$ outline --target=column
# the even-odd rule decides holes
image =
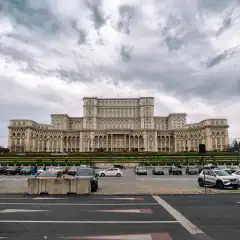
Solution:
[[[50,139],[47,139],[46,142],[46,146],[47,150],[45,151],[50,152]]]
[[[94,146],[95,148],[94,141],[94,136],[91,136],[90,139],[90,146],[92,153],[94,150]]]
[[[69,139],[70,138],[66,137],[66,152],[68,152]]]
[[[129,153],[131,150],[131,136],[129,132]]]
[[[63,148],[64,150],[63,145],[63,136],[61,136],[60,141],[60,152],[63,153],[64,152]]]
[[[111,146],[111,150],[112,152],[113,142],[113,134],[111,134],[111,144],[110,148]]]
[[[127,146],[126,140],[127,142],[126,134],[124,134],[124,149],[126,152]]]
[[[36,141],[34,135],[32,138],[32,147],[31,151],[35,152],[36,150]]]
[[[169,135],[169,152],[171,152],[171,139]]]
[[[108,134],[106,134],[106,151],[108,151]]]
[[[144,151],[147,151],[147,141],[146,136],[143,136],[143,141]]]
[[[155,152],[159,151],[158,150],[158,141],[157,134],[155,134]]]
[[[82,152],[83,152],[83,143],[82,134],[80,134],[79,147],[79,151]]]
[[[164,140],[164,148],[165,150],[163,151],[168,152],[166,151],[167,143],[167,139],[165,135]]]
[[[138,140],[137,144],[138,152],[139,150],[139,146],[140,148],[139,143],[139,136],[137,136],[137,142]]]

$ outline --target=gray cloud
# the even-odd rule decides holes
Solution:
[[[60,30],[61,26],[60,23],[46,6],[45,8],[37,7],[38,8],[33,8],[33,6],[29,4],[29,0],[23,0],[19,1],[13,0],[8,0],[3,4],[1,12],[2,12],[7,15],[12,19],[18,24],[38,32],[43,33],[53,34]]]
[[[106,23],[106,19],[101,9],[101,4],[102,4],[101,0],[85,0],[85,3],[88,9],[89,8],[91,10],[92,14],[92,19],[94,22],[95,27],[96,29],[100,29]]]
[[[121,45],[120,51],[120,55],[123,62],[127,62],[131,60],[131,53],[133,49],[133,48],[128,47],[124,45],[122,47]]]
[[[155,90],[183,101],[190,101],[195,98],[214,104],[218,102],[224,102],[230,99],[239,99],[240,87],[240,71],[239,65],[240,53],[238,44],[240,40],[239,29],[240,7],[236,0],[201,0],[183,1],[179,0],[171,1],[164,0],[151,3],[147,6],[137,6],[138,0],[135,5],[132,0],[119,5],[113,1],[108,5],[100,0],[86,0],[76,1],[74,6],[72,1],[43,0],[38,2],[29,0],[6,0],[0,3],[0,59],[6,66],[1,75],[1,86],[9,86],[4,90],[11,89],[11,94],[17,95],[21,93],[20,82],[14,89],[14,78],[18,79],[19,75],[33,78],[32,83],[38,79],[47,80],[50,88],[37,88],[38,98],[44,100],[50,104],[57,103],[64,104],[65,99],[53,93],[56,82],[53,80],[61,80],[67,84],[78,83],[91,84],[89,83],[104,81],[119,88],[122,84],[139,89]],[[1,121],[5,121],[14,116],[24,117],[24,110],[31,117],[35,116],[28,113],[35,113],[34,108],[25,102],[22,107],[6,100],[8,96],[4,96],[4,109],[6,113]],[[14,63],[17,69],[14,76],[11,70]],[[29,99],[34,98],[34,94],[24,91],[25,95],[29,94]],[[48,114],[50,110],[44,108],[43,114]]]
[[[124,4],[119,7],[119,18],[120,18],[117,24],[117,26],[118,30],[122,32],[127,34],[128,36],[130,33],[130,23],[134,15],[135,10],[133,6],[128,5]]]
[[[213,58],[208,61],[206,65],[207,68],[209,68],[213,67],[218,64],[225,60],[226,60],[233,57],[237,54],[240,54],[240,44],[234,47],[224,51],[223,53],[219,54]]]
[[[82,45],[80,44],[85,44],[86,42],[86,36],[87,38],[86,33],[84,30],[78,28],[80,27],[77,26],[77,22],[76,20],[72,20],[71,23],[73,29],[75,29],[78,34],[78,40],[77,44]]]

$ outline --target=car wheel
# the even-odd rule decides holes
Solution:
[[[240,187],[237,185],[233,185],[235,186],[232,186],[234,190],[236,190]]]
[[[117,177],[121,177],[121,174],[119,173],[116,174]]]
[[[105,177],[105,174],[103,173],[100,174],[101,177]]]
[[[219,189],[223,189],[224,187],[223,183],[221,182],[223,181],[218,181],[216,184],[216,188]]]
[[[204,187],[204,183],[202,179],[199,179],[198,182],[200,187]]]

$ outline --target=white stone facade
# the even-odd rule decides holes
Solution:
[[[130,151],[174,152],[191,151],[198,151],[198,147],[200,143],[205,143],[207,151],[216,150],[221,151],[227,148],[228,144],[228,125],[226,119],[207,119],[195,124],[186,124],[186,113],[173,113],[167,116],[154,116],[154,98],[150,97],[142,97],[140,98],[123,99],[118,98],[112,99],[90,98],[84,98],[83,117],[70,117],[65,114],[55,114],[51,115],[51,124],[40,124],[32,120],[10,120],[8,141],[11,151],[18,152],[85,152],[102,150],[115,152]]]

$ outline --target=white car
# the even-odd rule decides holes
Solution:
[[[238,170],[236,171],[233,173],[232,172],[232,176],[236,177],[240,182],[240,170]]]
[[[117,168],[108,168],[110,169],[103,170],[98,172],[98,176],[103,177],[108,176],[112,176],[121,177],[123,174],[121,170]]]
[[[234,189],[238,189],[239,187],[239,180],[234,176],[229,174],[225,171],[217,169],[214,169],[210,170],[205,170],[200,173],[198,179],[199,186],[202,187],[205,185],[214,186],[219,189],[222,189],[226,187],[231,187]]]

